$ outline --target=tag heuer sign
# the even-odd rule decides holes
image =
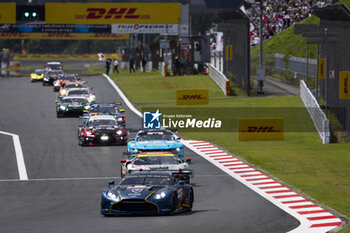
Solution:
[[[160,45],[160,48],[163,49],[169,49],[170,48],[169,44],[169,40],[161,40],[159,41]]]

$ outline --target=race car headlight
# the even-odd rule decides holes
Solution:
[[[45,81],[48,81],[50,79],[48,78],[44,78]]]
[[[63,106],[60,106],[61,111],[62,110],[66,110],[66,107],[62,105]]]
[[[113,192],[112,191],[108,191],[107,193],[107,197],[110,199],[116,200],[119,199],[117,195]]]
[[[166,192],[165,191],[161,191],[163,192],[158,193],[155,195],[155,199],[161,199],[165,197],[166,196]]]
[[[88,105],[84,106],[84,109],[89,109],[90,107],[91,106]]]
[[[116,133],[118,134],[116,135],[120,135],[124,132],[122,130],[118,130]]]
[[[123,122],[124,121],[123,118],[119,117],[120,118],[117,118],[118,123],[119,122]]]
[[[179,151],[178,152],[182,149],[179,147],[175,149],[177,150],[175,151]]]

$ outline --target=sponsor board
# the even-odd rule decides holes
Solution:
[[[86,24],[82,25],[70,24],[51,24],[31,23],[27,23],[23,24],[4,24],[0,25],[0,32],[17,32],[30,33],[28,32],[37,33],[91,33],[111,33],[111,26],[109,25],[95,24]]]
[[[0,3],[0,24],[15,24],[16,22],[16,3]]]
[[[140,33],[155,34],[179,35],[179,28],[178,24],[112,24],[111,32],[114,33],[131,33],[136,34]]]
[[[121,34],[99,33],[30,33],[8,32],[1,32],[0,35],[0,39],[41,39],[62,40],[120,40],[129,39],[129,34]]]
[[[177,105],[189,105],[208,104],[209,102],[209,90],[207,89],[183,89],[181,90],[176,90],[176,101]]]
[[[325,59],[319,59],[318,62],[318,78],[321,79],[325,79],[326,75],[326,63]]]
[[[340,72],[339,73],[339,99],[350,99],[350,71],[342,71]]]
[[[137,23],[152,24],[162,23],[169,24],[176,24],[180,23],[180,3],[46,3],[45,6],[46,17],[45,22],[48,24],[111,24],[120,23],[133,24]]]
[[[250,118],[246,119],[242,118],[238,120],[238,141],[245,141],[266,140],[284,140],[284,120],[281,118]]]

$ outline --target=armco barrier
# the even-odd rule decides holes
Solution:
[[[315,127],[319,134],[322,140],[323,145],[324,144],[328,144],[330,141],[330,132],[329,121],[321,109],[318,103],[315,98],[307,87],[304,81],[302,79],[300,82],[300,96],[313,122]]]
[[[217,69],[211,64],[209,64],[209,75],[213,81],[217,84],[227,97],[228,96],[230,95],[230,90],[229,81],[224,74]]]

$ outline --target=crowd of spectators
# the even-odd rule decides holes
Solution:
[[[279,33],[290,26],[310,16],[313,8],[322,8],[333,4],[336,0],[268,0],[263,2],[263,19],[264,23],[263,28],[263,32],[264,40],[271,38],[274,35]],[[251,44],[255,45],[259,43],[259,31],[260,3],[256,2],[251,4],[246,10],[251,22],[250,27]]]

